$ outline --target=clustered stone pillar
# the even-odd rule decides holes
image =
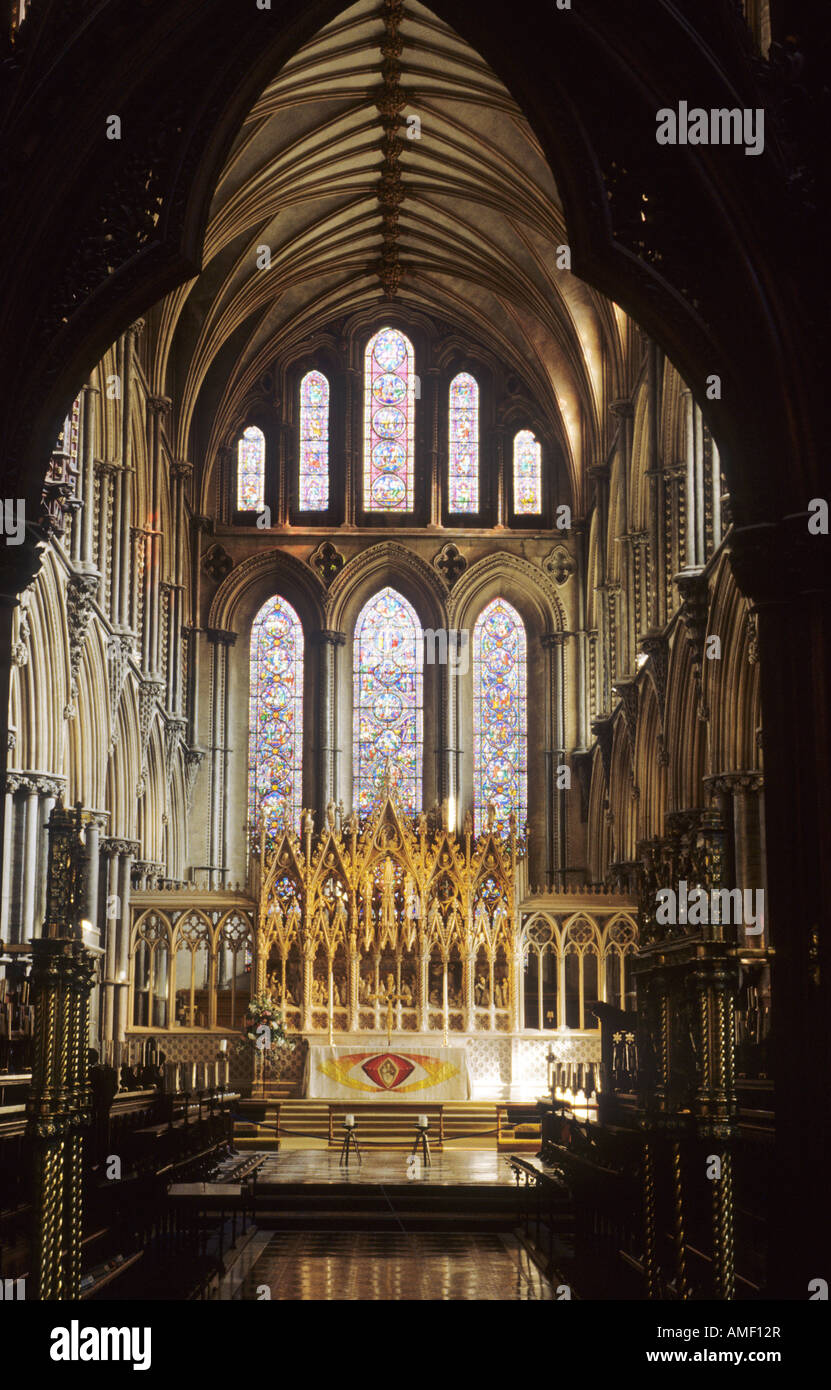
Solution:
[[[132,861],[141,850],[137,842],[116,838],[101,840],[100,855],[103,861],[101,873],[101,892],[99,896],[99,922],[104,948],[104,972],[102,984],[101,1019],[101,1038],[124,1040],[127,1023],[127,1004],[129,989],[130,889]]]
[[[547,876],[550,887],[565,887],[567,849],[566,787],[559,785],[562,780],[557,769],[565,765],[564,646],[571,633],[555,632],[542,635],[542,645],[549,655],[548,686],[549,691],[548,768],[546,791],[547,823]]]
[[[228,851],[228,818],[229,810],[228,761],[229,750],[228,743],[229,705],[228,652],[237,639],[237,634],[229,630],[206,628],[206,635],[213,648],[212,660],[210,840],[210,885],[211,889],[223,887],[226,870],[225,857]]]
[[[9,847],[16,838],[22,846],[22,861],[16,879],[20,891],[13,897],[11,877],[8,885],[4,884],[3,929],[1,936],[9,931],[21,942],[32,940],[43,919],[47,847],[46,826],[65,779],[29,772],[15,771],[7,773],[6,784]],[[11,857],[3,861],[11,868]]]
[[[317,790],[318,807],[321,816],[329,802],[337,803],[342,794],[338,763],[336,702],[335,697],[337,682],[337,649],[345,644],[346,636],[341,631],[325,629],[314,635],[319,648],[319,663],[318,738],[319,742],[318,771],[319,784]]]

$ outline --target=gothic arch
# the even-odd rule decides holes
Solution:
[[[277,549],[255,555],[235,566],[219,586],[211,601],[208,623],[210,628],[248,634],[254,618],[268,598],[278,593],[292,604],[301,620],[306,638],[324,626],[325,592],[322,583],[307,565]]]
[[[549,632],[566,630],[566,623],[563,605],[552,582],[543,569],[509,552],[498,551],[472,564],[455,584],[447,604],[449,624],[458,629],[472,629],[479,614],[491,599],[498,596],[503,597],[515,607],[522,617],[528,633],[541,636]]]
[[[384,541],[361,552],[346,564],[332,583],[326,601],[327,626],[351,634],[357,614],[374,592],[389,585],[400,591],[416,611],[424,629],[441,629],[447,625],[445,591],[437,573],[418,556],[396,541]]]

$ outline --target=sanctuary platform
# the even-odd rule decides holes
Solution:
[[[267,1157],[258,1171],[256,1185],[256,1223],[259,1229],[287,1231],[401,1231],[474,1230],[511,1231],[518,1225],[520,1200],[508,1157],[494,1152],[433,1152],[431,1165],[412,1163],[404,1153],[364,1152],[361,1163],[351,1156],[348,1166],[342,1165],[337,1151],[285,1153]],[[562,1226],[568,1225],[568,1198],[563,1190]]]

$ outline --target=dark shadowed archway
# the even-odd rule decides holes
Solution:
[[[655,0],[646,26],[639,0],[601,0],[563,12],[540,0],[513,14],[497,3],[438,0],[431,8],[482,54],[510,91],[535,130],[563,198],[575,272],[621,304],[670,355],[694,388],[720,446],[734,509],[733,563],[741,588],[758,604],[764,713],[770,913],[785,926],[776,942],[775,1030],[788,1044],[777,1065],[783,1211],[772,1266],[788,1297],[806,1296],[791,1281],[822,1224],[802,1209],[802,1193],[822,1192],[809,1070],[790,1059],[812,1057],[819,1076],[828,1071],[828,936],[820,927],[831,907],[831,879],[821,833],[831,821],[829,801],[831,674],[826,538],[809,536],[805,514],[810,499],[828,493],[822,335],[827,283],[805,134],[811,123],[811,68],[798,80],[755,59],[741,18],[729,0],[706,5]],[[36,516],[48,454],[67,405],[87,371],[130,322],[199,270],[208,207],[220,167],[247,111],[273,73],[345,5],[317,0],[301,8],[281,0],[262,11],[251,0],[103,1],[92,9],[81,0],[35,0],[3,66],[2,119],[4,202],[0,255],[11,271],[0,307],[0,435],[5,497],[25,497],[29,516]],[[655,140],[656,111],[689,99],[702,106],[765,108],[765,153],[753,159],[736,147],[659,147]],[[10,606],[37,568],[35,527],[26,545],[2,548],[3,652],[8,651]],[[721,399],[707,400],[705,382],[720,377]],[[107,140],[108,117],[120,119],[121,139]]]

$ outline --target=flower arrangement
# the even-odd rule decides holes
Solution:
[[[296,1045],[286,1035],[282,1012],[268,991],[262,991],[251,998],[243,1026],[243,1035],[238,1045],[238,1051],[259,1054],[265,1069],[277,1050]]]

